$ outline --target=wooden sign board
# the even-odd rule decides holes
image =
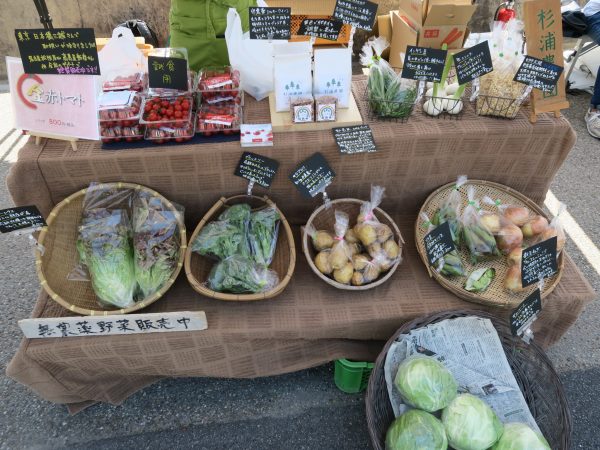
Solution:
[[[562,66],[563,56],[563,47],[561,5],[560,0],[526,0],[523,5],[525,21],[525,31],[527,46],[527,54],[534,57]],[[531,94],[532,106],[530,121],[536,122],[538,113],[554,112],[556,118],[560,116],[560,110],[569,108],[569,104],[566,98],[566,91],[564,74],[562,74],[555,90],[551,92],[544,92],[534,89]]]
[[[170,332],[200,331],[208,328],[205,312],[201,311],[191,312],[190,311],[178,312],[95,316],[85,316],[31,319],[20,320],[18,323],[25,336],[32,339],[43,338],[57,338],[122,335]]]

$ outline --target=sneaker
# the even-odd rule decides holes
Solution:
[[[600,138],[600,110],[594,110],[594,111],[590,108],[586,114],[585,119],[587,126],[588,131],[590,135],[596,138]]]

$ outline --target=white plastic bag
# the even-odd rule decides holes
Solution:
[[[244,91],[259,101],[267,97],[273,89],[273,43],[268,41],[260,40],[251,40],[248,33],[244,34],[242,29],[240,16],[235,8],[230,8],[227,17],[227,27],[225,33],[225,37],[231,66],[240,72],[241,80],[241,84]]]
[[[101,73],[101,80],[102,84],[115,79],[120,76],[123,77],[131,76],[137,73],[147,71],[147,65],[143,53],[137,48],[134,35],[130,29],[123,27],[118,27],[113,30],[112,37],[102,49],[98,53],[99,62]]]

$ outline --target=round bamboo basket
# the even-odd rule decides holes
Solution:
[[[36,250],[36,270],[42,286],[52,299],[70,311],[80,314],[93,316],[97,315],[126,314],[139,310],[158,300],[171,287],[181,270],[187,243],[185,227],[181,213],[177,215],[179,222],[180,246],[180,254],[176,269],[165,285],[159,291],[128,308],[122,309],[114,309],[102,308],[94,292],[90,281],[72,281],[67,279],[70,272],[78,265],[79,261],[76,245],[85,196],[87,188],[74,193],[55,206],[47,219],[47,226],[42,229],[37,240],[44,251]],[[145,192],[159,198],[165,207],[176,212],[175,206],[171,202],[155,191],[146,187],[136,184],[117,182],[119,183],[103,183],[108,188],[128,189]]]
[[[190,238],[184,261],[186,275],[193,289],[202,295],[207,297],[225,301],[254,301],[272,298],[282,293],[289,283],[295,269],[296,255],[294,240],[291,227],[282,213],[268,197],[263,197],[243,195],[238,195],[228,198],[222,198],[207,212],[198,225]],[[254,211],[274,206],[281,216],[277,244],[272,262],[269,268],[278,273],[279,283],[274,288],[266,292],[253,294],[235,294],[218,292],[209,289],[206,282],[216,261],[192,251],[192,244],[200,232],[207,223],[217,219],[226,208],[239,203],[248,203]]]
[[[468,249],[464,248],[458,248],[466,274],[470,274],[473,270],[485,267],[493,267],[496,271],[495,278],[487,289],[481,293],[473,293],[465,290],[463,286],[467,276],[457,277],[446,277],[431,269],[428,262],[423,240],[427,232],[421,225],[421,219],[419,214],[415,226],[415,237],[417,250],[430,275],[436,279],[443,287],[464,300],[488,306],[493,306],[501,308],[513,308],[519,305],[523,300],[537,289],[537,285],[532,285],[517,293],[512,293],[504,288],[504,282],[508,269],[508,265],[505,257],[495,257],[474,265],[470,261]],[[472,185],[476,188],[476,198],[481,198],[487,195],[494,200],[500,199],[502,203],[527,207],[531,212],[548,218],[542,209],[535,203],[520,193],[506,186],[493,182],[478,180],[469,180],[460,190],[464,208],[468,204],[467,193],[467,186]],[[454,182],[436,189],[426,200],[419,212],[424,213],[431,219],[439,207],[454,188]],[[545,299],[554,289],[561,279],[564,260],[562,251],[558,258],[558,273],[544,280],[544,285],[540,296]],[[524,246],[533,244],[534,238],[524,240]],[[482,205],[483,209],[493,211],[490,205]]]
[[[325,275],[318,270],[314,263],[314,259],[318,252],[313,247],[308,235],[303,230],[302,237],[302,246],[304,254],[311,269],[318,277],[328,284],[339,289],[351,291],[362,291],[374,288],[386,282],[395,272],[401,261],[403,247],[404,241],[398,227],[391,217],[380,208],[376,208],[373,212],[380,222],[387,225],[392,229],[394,237],[400,248],[399,256],[397,262],[386,272],[373,282],[360,286],[345,285]],[[340,210],[348,214],[350,221],[350,225],[353,226],[360,212],[360,208],[365,202],[361,200],[347,198],[334,200],[327,205],[323,205],[315,210],[308,220],[306,226],[313,225],[316,230],[324,230],[333,231],[335,222],[335,211]]]
[[[399,335],[408,333],[409,331],[448,319],[470,316],[476,316],[489,319],[497,331],[507,359],[523,395],[533,416],[552,449],[557,450],[570,450],[572,426],[571,416],[563,386],[550,360],[541,348],[533,342],[527,344],[519,338],[513,336],[507,323],[496,316],[480,311],[459,311],[443,312],[418,318],[403,325],[388,341],[376,361],[370,376],[365,400],[367,424],[374,450],[385,450],[385,433],[395,418],[389,398],[384,371],[384,365],[389,348]]]

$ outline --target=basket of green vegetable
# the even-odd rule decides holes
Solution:
[[[85,315],[125,314],[141,309],[158,300],[173,284],[183,265],[184,252],[187,242],[183,214],[178,207],[156,192],[146,187],[128,183],[93,183],[90,187],[76,192],[58,204],[49,215],[46,226],[40,233],[38,241],[43,251],[36,251],[36,267],[41,284],[50,297],[68,310]]]
[[[186,275],[192,287],[200,294],[215,299],[227,301],[252,301],[272,298],[283,292],[290,280],[295,267],[296,252],[291,228],[282,213],[268,197],[239,195],[228,198],[221,198],[205,215],[191,236],[184,262]]]

